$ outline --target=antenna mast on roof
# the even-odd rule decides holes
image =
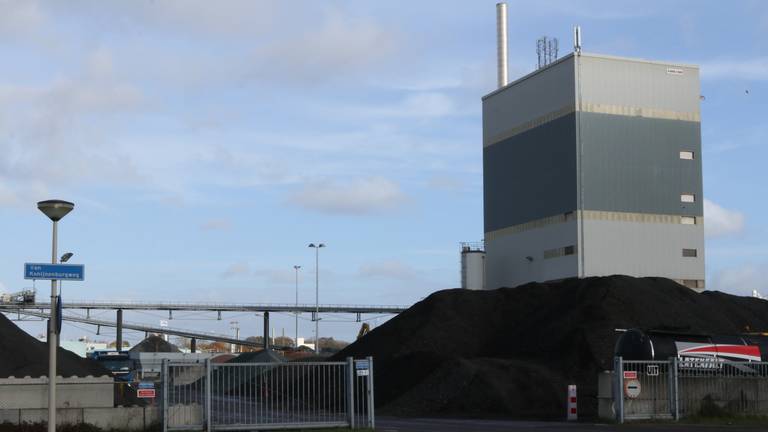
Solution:
[[[580,26],[576,25],[578,26],[574,26],[574,53],[579,54],[581,54],[581,33]]]
[[[559,46],[559,42],[557,38],[548,38],[547,36],[543,36],[537,40],[538,68],[542,68],[556,61],[558,57]]]

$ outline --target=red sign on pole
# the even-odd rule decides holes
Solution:
[[[140,398],[155,398],[156,396],[155,389],[138,389],[137,392],[137,397]]]
[[[637,379],[638,373],[637,375],[637,371],[624,371],[623,374],[623,376],[625,380],[628,380],[633,379],[631,380]]]

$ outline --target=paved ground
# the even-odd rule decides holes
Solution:
[[[678,431],[682,432],[703,431],[754,432],[758,430],[767,430],[765,426],[692,425],[672,424],[632,424],[622,425],[583,423],[513,421],[497,420],[444,419],[376,417],[376,431],[385,432],[451,432],[455,431],[470,432],[516,432],[520,431],[549,432],[580,432],[593,431],[610,432],[614,431],[627,432],[649,432]]]

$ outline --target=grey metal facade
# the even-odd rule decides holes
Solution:
[[[703,289],[704,269],[703,198],[702,182],[698,68],[694,66],[586,54],[570,55],[483,97],[483,127],[484,195],[487,287],[513,286],[532,281],[616,274],[667,277]],[[684,256],[683,249],[695,249],[695,257]],[[682,158],[679,152],[690,152],[694,158]]]
[[[704,215],[701,199],[693,203],[680,203],[680,193],[691,193],[698,197],[702,197],[702,173],[700,160],[680,160],[679,151],[694,151],[695,155],[701,155],[700,124],[696,122],[581,112],[579,116],[581,142],[583,147],[581,169],[584,192],[583,208],[589,210],[699,216]]]
[[[486,148],[483,155],[484,175],[485,231],[489,232],[529,221],[575,210],[577,203],[575,128],[575,115],[571,113],[540,126],[518,134]]]

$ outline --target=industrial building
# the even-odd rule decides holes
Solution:
[[[698,291],[704,289],[704,232],[703,225],[699,71],[697,66],[583,53],[577,41],[575,51],[507,84],[505,57],[500,55],[500,87],[482,98],[483,126],[484,212],[486,288],[513,287],[527,282],[619,274],[667,277]]]

